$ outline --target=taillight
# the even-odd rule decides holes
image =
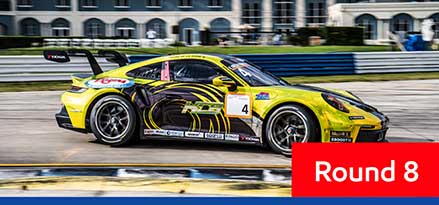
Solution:
[[[82,93],[86,91],[88,89],[86,88],[85,88],[77,86],[71,86],[69,90],[69,92],[76,93]]]

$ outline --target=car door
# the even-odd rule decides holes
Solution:
[[[226,87],[216,86],[212,84],[213,79],[221,76],[229,78],[231,77],[219,67],[213,63],[205,60],[194,59],[174,60],[165,63],[169,68],[170,77],[172,83],[165,88],[160,93],[165,96],[166,102],[162,106],[163,114],[162,128],[168,130],[173,130],[184,131],[184,137],[217,140],[224,140],[227,138],[230,140],[239,141],[239,136],[253,136],[254,134],[251,128],[251,118],[240,116],[227,116],[225,106],[227,99],[232,100],[232,105],[239,103],[236,99],[242,96],[242,94],[230,92]],[[247,108],[237,108],[251,113],[251,103],[248,101]]]

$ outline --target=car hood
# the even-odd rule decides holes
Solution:
[[[292,84],[294,85],[285,86],[292,89],[297,89],[301,90],[312,91],[321,93],[325,93],[333,95],[337,97],[344,98],[349,100],[354,101],[358,103],[362,103],[362,102],[359,98],[344,90],[328,88],[323,88],[314,86],[299,84]]]

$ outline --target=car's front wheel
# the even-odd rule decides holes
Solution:
[[[135,131],[136,125],[136,117],[135,111],[129,101],[124,98],[120,96],[114,95],[104,97],[97,102],[92,109],[90,116],[90,125],[91,129],[98,141],[102,143],[107,144],[114,146],[122,146],[127,144],[133,139]]]
[[[276,152],[286,155],[291,155],[291,144],[294,142],[304,143],[307,142],[316,141],[318,133],[317,131],[316,124],[313,119],[312,115],[305,109],[301,106],[297,105],[289,105],[280,107],[273,112],[270,116],[265,127],[265,132],[269,146]]]

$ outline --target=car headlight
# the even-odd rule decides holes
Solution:
[[[338,99],[334,96],[329,94],[323,93],[322,92],[322,96],[325,101],[330,105],[338,110],[343,112],[347,113],[351,112],[344,106],[343,102]]]

